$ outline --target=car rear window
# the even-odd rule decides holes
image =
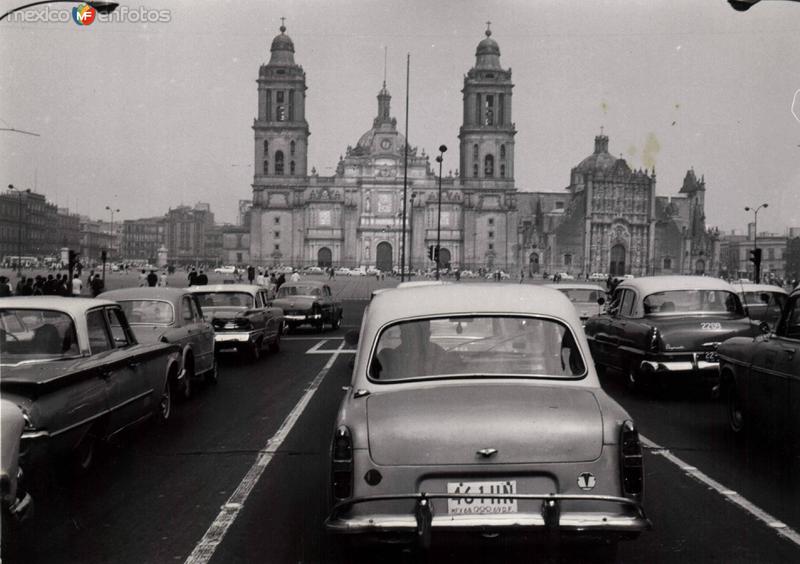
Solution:
[[[714,313],[723,313],[735,315],[744,315],[739,298],[733,292],[722,290],[709,290],[685,289],[659,292],[648,295],[643,302],[645,315],[658,314]]]
[[[76,330],[72,318],[66,313],[49,310],[25,309],[10,309],[0,309],[0,364],[11,365],[26,361],[47,360],[55,360],[80,356]]]
[[[244,292],[201,292],[195,294],[202,308],[225,307],[245,307],[250,308],[254,307],[254,298],[251,294]]]
[[[144,324],[169,325],[174,322],[174,310],[172,304],[168,302],[160,300],[125,300],[118,302],[122,308],[129,323],[132,324]]]
[[[369,363],[369,378],[377,382],[396,382],[430,378],[489,377],[526,377],[571,379],[583,377],[586,373],[585,363],[572,333],[565,324],[551,319],[532,317],[496,315],[492,316],[465,316],[408,320],[389,325],[380,332]]]
[[[277,293],[277,297],[280,298],[299,295],[302,296],[321,296],[321,291],[319,287],[313,286],[291,285],[293,286],[282,286]]]

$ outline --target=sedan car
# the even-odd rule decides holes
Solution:
[[[217,383],[217,366],[215,356],[214,330],[210,322],[204,319],[197,297],[186,289],[158,287],[135,287],[106,292],[97,297],[114,301],[120,304],[138,341],[142,343],[164,342],[175,343],[181,347],[181,392],[187,398],[191,395],[192,381],[198,378],[203,378],[211,383]]]
[[[330,288],[327,284],[315,281],[287,282],[279,288],[276,298],[272,303],[283,310],[286,326],[290,330],[305,324],[311,325],[321,332],[327,322],[335,330],[340,326],[343,313],[341,301],[334,298]]]
[[[214,273],[225,274],[234,274],[237,270],[238,269],[234,266],[222,266],[214,269]]]
[[[791,293],[773,333],[767,325],[762,324],[763,335],[753,338],[737,337],[725,341],[719,346],[720,371],[724,389],[727,393],[730,428],[738,434],[747,429],[760,429],[768,436],[779,439],[796,440],[800,435],[800,288]],[[800,446],[796,441],[795,447]]]
[[[739,283],[734,285],[746,311],[751,319],[759,322],[766,321],[772,329],[775,327],[780,317],[783,307],[787,301],[788,293],[780,287],[766,284],[754,284],[750,283],[746,284]]]
[[[197,297],[204,317],[212,323],[215,333],[215,350],[234,349],[240,353],[248,355],[253,362],[259,360],[263,348],[268,346],[270,351],[277,353],[280,349],[280,341],[284,321],[282,309],[270,305],[269,289],[261,286],[245,284],[223,284],[219,285],[193,286],[187,290]]]
[[[0,390],[2,397],[19,407],[26,422],[20,440],[21,464],[28,471],[53,467],[52,457],[69,457],[77,470],[85,470],[91,465],[98,442],[109,438],[151,416],[165,422],[171,415],[173,390],[179,386],[180,374],[179,347],[163,343],[139,343],[129,325],[122,308],[114,302],[96,299],[35,296],[0,298],[0,318],[13,318],[23,325],[5,324],[0,333]]]
[[[332,438],[330,495],[332,503],[325,527],[341,539],[356,538],[364,542],[416,541],[424,547],[462,535],[476,539],[499,535],[570,539],[596,543],[594,550],[613,556],[618,540],[635,538],[650,525],[642,508],[643,484],[642,450],[632,417],[601,389],[575,309],[564,295],[552,289],[523,285],[470,284],[415,287],[378,293],[368,305],[359,334],[348,333],[348,343],[358,342],[351,384],[340,406]]]
[[[598,304],[598,299],[605,296],[605,290],[601,287],[595,284],[570,283],[560,284],[550,284],[548,286],[561,292],[571,301],[583,323],[591,316],[600,314],[602,311],[602,306]]]
[[[605,313],[588,319],[585,325],[585,330],[595,362],[600,367],[612,367],[626,374],[628,385],[633,388],[650,383],[657,383],[663,388],[680,378],[699,381],[715,395],[719,390],[719,365],[716,351],[719,343],[733,336],[752,336],[758,333],[758,328],[746,315],[734,288],[723,280],[701,276],[658,276],[624,280],[616,287]]]

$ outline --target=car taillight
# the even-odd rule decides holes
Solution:
[[[346,499],[352,495],[353,473],[353,465],[352,440],[350,431],[347,426],[342,425],[338,427],[334,435],[332,449],[332,487],[334,499]]]
[[[643,475],[643,458],[641,446],[638,433],[632,421],[626,420],[621,427],[620,442],[621,472],[622,489],[625,496],[632,497],[638,500],[642,499],[644,486]]]
[[[658,352],[661,347],[661,337],[660,332],[657,327],[653,327],[650,332],[649,347],[649,351],[654,352]]]

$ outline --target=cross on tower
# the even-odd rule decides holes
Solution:
[[[281,25],[280,29],[282,33],[285,32],[285,17],[281,17]]]
[[[604,126],[601,126],[601,137],[604,133]]]
[[[487,36],[491,35],[491,28],[490,30],[491,21],[488,21],[486,22],[487,26],[486,34]]]

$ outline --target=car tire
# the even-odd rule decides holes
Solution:
[[[92,467],[96,459],[99,439],[94,429],[92,427],[81,440],[73,454],[72,467],[73,473],[79,476],[86,474]]]
[[[261,357],[262,342],[260,339],[253,342],[255,343],[250,344],[247,351],[250,361],[254,363],[259,361]]]
[[[195,377],[194,361],[192,356],[188,355],[185,362],[184,369],[184,373],[182,385],[180,391],[180,399],[183,401],[188,401],[192,394],[192,390],[193,380]]]
[[[156,417],[159,424],[165,424],[169,419],[171,415],[172,405],[172,393],[175,380],[174,375],[171,373],[164,385],[161,396],[159,398],[156,414]]]
[[[212,385],[216,385],[218,382],[218,365],[216,356],[213,361],[212,368],[206,372],[205,377],[205,382]]]
[[[314,328],[318,333],[322,333],[324,329],[325,320],[324,319],[324,315],[318,307],[315,307],[313,311],[313,315],[320,315],[319,321],[315,322]]]
[[[339,314],[335,316],[333,321],[332,322],[332,330],[338,330],[341,325],[342,318],[342,314],[340,311]]]
[[[741,396],[732,382],[728,389],[728,420],[729,426],[734,434],[738,435],[742,435],[746,428],[746,415],[744,406],[741,400]]]

